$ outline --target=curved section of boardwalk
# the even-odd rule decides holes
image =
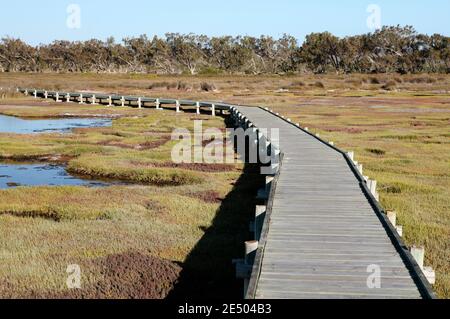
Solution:
[[[277,128],[281,131],[279,141],[271,141],[284,152],[284,158],[275,193],[268,233],[256,290],[255,298],[421,298],[421,294],[407,266],[394,246],[379,218],[370,204],[353,172],[343,155],[317,139],[282,119],[260,108],[240,106],[236,108],[258,128]],[[381,288],[368,288],[369,275],[378,269],[381,271]]]
[[[422,271],[369,191],[365,182],[347,155],[296,126],[270,112],[257,107],[235,106],[224,103],[191,101],[88,93],[69,93],[30,89],[17,89],[26,94],[32,93],[35,97],[54,98],[57,102],[63,97],[66,101],[89,102],[93,104],[105,102],[110,106],[119,105],[124,106],[145,107],[145,103],[153,103],[158,110],[164,105],[173,105],[178,113],[183,107],[195,107],[198,115],[203,110],[215,115],[217,111],[230,112],[240,124],[250,125],[260,129],[279,129],[279,140],[269,139],[283,154],[282,167],[274,181],[277,187],[272,187],[263,229],[263,235],[256,253],[255,265],[251,274],[247,297],[268,299],[297,298],[328,298],[339,299],[362,298],[436,298]]]

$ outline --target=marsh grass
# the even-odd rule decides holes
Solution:
[[[174,128],[184,127],[193,130],[191,115],[135,109],[132,118],[129,108],[113,110],[98,106],[77,108],[72,104],[43,103],[21,98],[0,106],[1,112],[17,116],[40,117],[63,116],[69,112],[75,114],[107,114],[111,112],[118,115],[111,128],[75,129],[71,134],[54,134],[24,135],[0,134],[0,160],[28,159],[55,160],[66,163],[69,171],[91,177],[103,177],[126,181],[133,184],[97,188],[75,187],[21,187],[0,191],[0,294],[0,298],[165,298],[176,286],[181,276],[191,289],[175,289],[184,297],[191,295],[200,285],[196,274],[201,273],[204,287],[215,281],[216,296],[237,297],[241,292],[240,283],[234,278],[231,260],[242,255],[241,245],[249,236],[247,226],[253,212],[242,203],[224,204],[243,172],[242,165],[172,165],[170,152],[174,143],[170,139],[170,134]],[[69,264],[80,264],[83,275],[83,289],[77,292],[69,291],[65,285],[67,277],[66,269]],[[207,263],[189,257],[200,241],[219,246],[223,253],[209,258]],[[224,118],[199,115],[196,119],[205,119],[204,127],[225,128]],[[256,194],[257,186],[249,179],[246,187]],[[184,270],[187,266],[193,275],[186,278]],[[213,250],[203,251],[199,254],[212,254]],[[220,225],[215,222],[220,211]]]
[[[434,287],[440,297],[447,299],[450,295],[450,168],[450,139],[444,132],[448,131],[450,114],[449,99],[438,96],[429,98],[387,97],[374,100],[366,99],[347,105],[337,99],[338,105],[334,105],[331,99],[328,103],[314,99],[309,100],[310,105],[301,107],[276,105],[274,109],[318,133],[325,139],[334,141],[337,146],[345,150],[355,150],[356,160],[364,165],[364,174],[378,181],[381,204],[388,210],[395,210],[398,214],[398,224],[403,225],[405,240],[408,245],[426,246],[426,265],[432,266],[437,271],[437,283]],[[370,108],[371,105],[382,105],[383,107]],[[330,112],[334,113],[335,117],[329,117]]]

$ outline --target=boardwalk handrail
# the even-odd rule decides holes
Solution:
[[[437,297],[422,270],[408,249],[402,238],[399,235],[394,227],[389,221],[385,211],[370,190],[364,178],[349,155],[345,152],[302,127],[294,123],[282,116],[266,108],[258,107],[261,109],[279,118],[331,148],[343,156],[357,179],[364,194],[380,221],[397,252],[398,252],[410,273],[422,297],[426,299],[436,299]],[[246,296],[247,299],[255,299],[256,293],[264,256],[264,252],[267,241],[267,237],[270,227],[270,222],[277,183],[282,169],[283,155],[281,152],[279,168],[272,183],[267,204],[266,215],[263,226],[254,263]],[[127,101],[148,101],[157,102],[162,101],[166,104],[172,104],[202,107],[211,107],[214,115],[215,109],[231,111],[237,105],[220,102],[201,102],[185,100],[153,98],[117,95],[97,94],[103,99],[110,97],[124,99]],[[34,91],[36,96],[41,93],[45,98],[59,96],[64,97],[63,93],[72,97],[95,97],[96,93],[65,93],[61,92],[31,89],[24,89],[18,88],[17,91],[28,94]]]

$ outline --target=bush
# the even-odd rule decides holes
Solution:
[[[319,81],[314,82],[316,83],[310,84],[311,87],[322,88],[322,89],[325,88],[325,84],[324,86],[323,82]]]
[[[178,81],[177,86],[176,84],[176,89],[178,90],[185,91],[191,89],[192,89],[192,85],[191,87],[188,83],[182,81]]]
[[[375,77],[370,77],[372,78],[369,78],[368,82],[371,84],[381,84],[381,83],[379,79]]]
[[[216,88],[214,84],[211,84],[206,82],[202,82],[200,86],[201,90],[204,91],[209,92],[216,91]]]
[[[379,149],[366,149],[367,152],[377,155],[381,156],[386,154],[386,151]]]
[[[384,90],[390,91],[396,89],[397,85],[395,81],[389,81],[381,87]]]

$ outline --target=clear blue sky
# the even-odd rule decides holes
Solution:
[[[329,31],[339,36],[358,34],[372,31],[367,26],[367,19],[369,15],[366,11],[369,4],[377,4],[381,9],[381,21],[383,25],[413,25],[419,32],[431,34],[436,33],[450,35],[450,0],[444,0],[295,0],[174,0],[43,0],[35,1],[29,0],[4,1],[1,5],[0,36],[18,37],[32,44],[47,43],[56,39],[83,40],[94,38],[105,39],[109,36],[114,36],[118,41],[127,36],[136,36],[144,33],[150,36],[163,35],[167,32],[193,33],[211,35],[249,35],[258,36],[262,34],[277,36],[288,33],[303,41],[305,35],[312,32]],[[66,24],[68,16],[66,11],[69,4],[78,4],[81,10],[81,29],[69,29]]]

